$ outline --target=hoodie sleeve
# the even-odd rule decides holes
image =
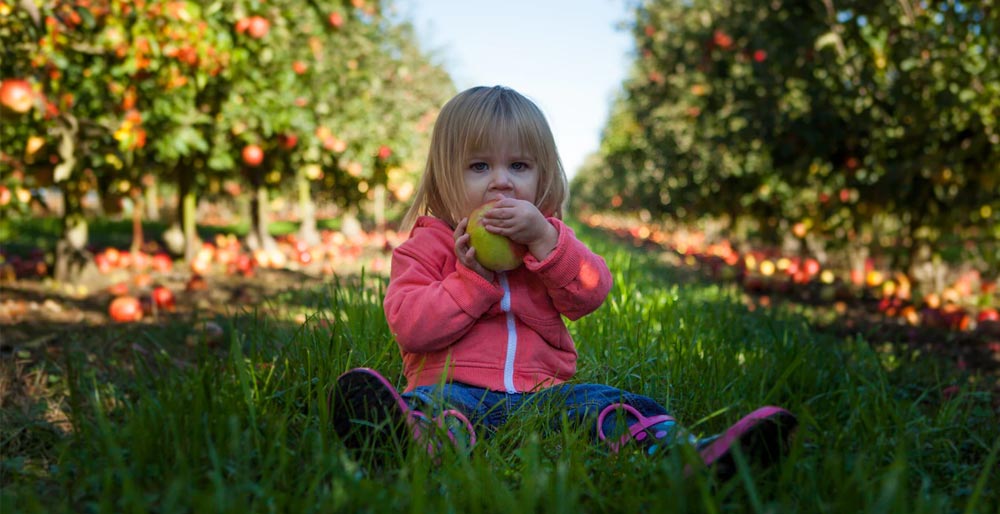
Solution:
[[[525,258],[525,266],[542,280],[554,305],[561,314],[572,320],[578,319],[592,312],[601,306],[609,293],[612,283],[612,277],[604,259],[592,251],[576,238],[574,232],[558,218],[549,218],[550,223],[558,229],[559,235],[556,248],[540,262],[529,253]]]
[[[457,341],[494,305],[504,296],[502,288],[489,282],[470,269],[458,264],[454,252],[454,243],[451,233],[438,227],[418,225],[409,240],[393,251],[390,279],[383,305],[388,324],[401,350],[411,353],[425,353],[443,350]]]

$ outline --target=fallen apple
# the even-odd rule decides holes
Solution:
[[[142,307],[138,299],[132,296],[121,296],[114,299],[109,306],[109,314],[112,319],[117,322],[129,322],[142,320],[143,314]]]
[[[162,286],[158,286],[153,289],[151,294],[153,302],[158,308],[171,311],[175,310],[175,297],[173,293],[169,288]]]
[[[470,244],[475,250],[475,257],[482,266],[493,271],[505,271],[514,269],[520,266],[527,251],[527,247],[513,242],[507,237],[487,231],[482,221],[482,216],[492,208],[495,202],[488,202],[474,210],[470,215],[467,230],[470,236]]]

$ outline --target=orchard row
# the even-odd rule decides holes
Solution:
[[[53,188],[61,192],[63,228],[52,272],[61,280],[70,279],[68,262],[87,253],[87,223],[83,200],[96,193],[110,209],[128,197],[142,214],[142,205],[156,205],[161,185],[178,192],[175,223],[184,235],[184,256],[191,261],[199,250],[194,210],[199,198],[220,183],[238,183],[251,204],[253,223],[249,240],[254,250],[271,251],[278,245],[266,230],[266,204],[277,195],[296,199],[303,222],[300,237],[315,246],[320,241],[314,218],[317,202],[354,212],[363,207],[381,221],[392,198],[407,199],[438,107],[455,92],[449,76],[418,47],[411,25],[397,17],[389,0],[225,0],[209,4],[183,0],[49,0],[35,3],[0,0],[0,43],[5,53],[0,66],[0,213],[4,219],[31,215],[40,191]],[[139,233],[134,249],[143,246]]]
[[[601,146],[574,181],[574,197],[578,207],[695,224],[711,220],[770,245],[790,240],[811,255],[840,253],[860,262],[867,256],[889,257],[897,268],[909,273],[928,263],[973,263],[981,272],[994,276],[1000,271],[1000,57],[1000,10],[980,2],[793,2],[645,0],[637,4],[630,24],[637,52],[629,75],[614,105]]]
[[[644,223],[592,213],[583,220],[590,226],[610,231],[638,245],[651,245],[655,250],[676,258],[676,264],[700,270],[713,280],[738,284],[744,291],[769,303],[771,295],[783,296],[816,305],[830,306],[843,313],[850,304],[873,303],[878,312],[887,317],[911,326],[965,331],[979,329],[994,337],[1000,336],[1000,281],[995,277],[985,277],[975,270],[967,270],[940,289],[924,284],[914,284],[905,273],[889,268],[886,263],[867,258],[859,267],[851,268],[783,252],[776,248],[746,248],[746,244],[720,237],[711,237],[701,230],[676,230],[654,223]]]

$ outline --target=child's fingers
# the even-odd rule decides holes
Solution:
[[[455,239],[457,240],[461,235],[466,233],[467,229],[468,222],[468,218],[462,218],[457,225],[453,233]]]

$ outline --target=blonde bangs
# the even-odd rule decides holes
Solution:
[[[562,207],[568,194],[567,180],[559,158],[551,130],[542,112],[532,101],[508,87],[474,87],[461,93],[443,107],[435,123],[425,171],[413,205],[404,219],[404,230],[410,228],[418,215],[425,214],[436,216],[454,227],[460,215],[457,211],[464,202],[464,168],[473,153],[513,142],[535,160],[539,171],[538,195],[534,203],[544,215],[562,217]]]

